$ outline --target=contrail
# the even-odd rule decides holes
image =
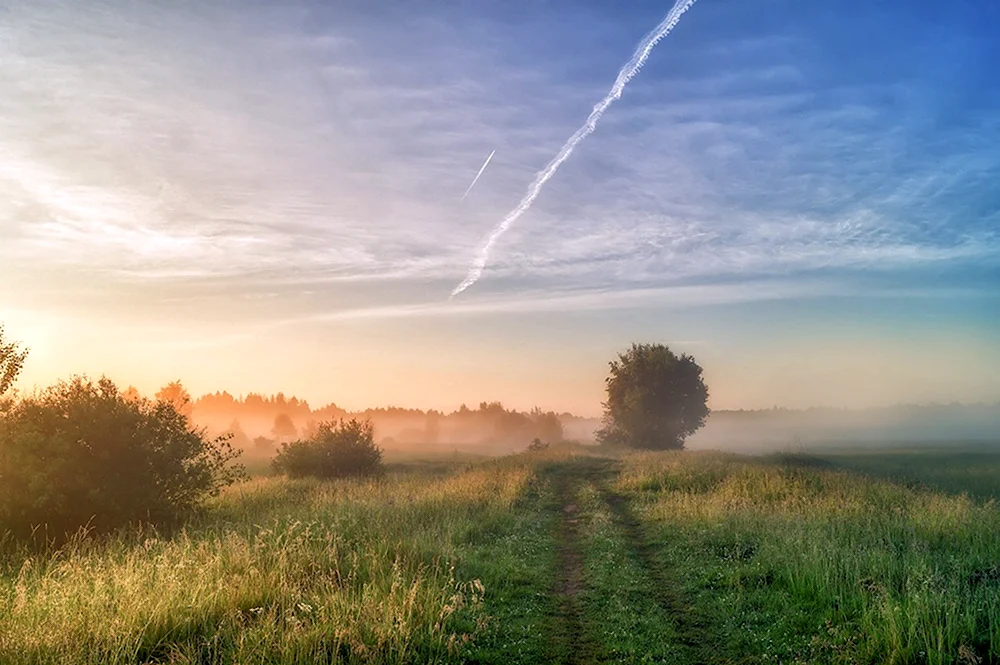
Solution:
[[[568,139],[559,152],[542,171],[538,172],[521,202],[511,210],[489,236],[474,260],[467,276],[451,293],[452,298],[479,280],[489,258],[490,252],[496,242],[524,212],[528,210],[545,184],[568,158],[578,144],[595,130],[598,121],[615,100],[619,99],[626,85],[641,69],[655,45],[672,31],[684,13],[694,5],[697,0],[678,0],[662,21],[638,45],[632,57],[621,69],[615,82],[606,96],[594,106],[586,122]]]
[[[495,154],[496,150],[494,149],[486,159],[479,171],[472,182],[467,189],[461,198],[463,202],[464,200],[475,185],[483,173],[489,163]]]

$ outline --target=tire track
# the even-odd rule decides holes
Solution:
[[[610,511],[615,521],[625,535],[628,545],[635,555],[651,585],[652,594],[658,606],[673,622],[676,633],[676,641],[685,651],[685,663],[723,663],[731,661],[719,652],[719,641],[711,629],[711,621],[695,608],[687,599],[685,593],[676,579],[658,558],[656,549],[646,534],[642,523],[632,511],[626,498],[610,489],[608,482],[610,476],[617,474],[618,468],[608,468],[606,473],[595,483],[600,496]]]

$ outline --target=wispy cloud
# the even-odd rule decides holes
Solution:
[[[585,114],[619,59],[608,56],[607,71],[574,70],[576,60],[601,64],[602,54],[579,51],[601,34],[628,45],[635,34],[579,15],[581,38],[516,41],[476,16],[406,15],[389,27],[360,11],[277,4],[248,13],[225,3],[138,6],[105,0],[92,3],[10,2],[0,37],[0,140],[0,265],[22,273],[41,262],[62,268],[67,291],[89,280],[166,285],[150,293],[182,295],[190,282],[220,297],[271,290],[337,290],[350,283],[377,301],[367,312],[452,312],[432,306],[393,305],[394,290],[417,302],[434,302],[463,273],[468,254]],[[883,271],[947,263],[998,261],[1000,208],[989,193],[1000,171],[1000,126],[991,113],[969,113],[953,123],[939,122],[923,86],[902,81],[831,83],[808,38],[782,35],[711,39],[724,17],[709,10],[691,26],[702,38],[671,42],[671,58],[708,65],[661,69],[656,59],[534,205],[531,224],[515,227],[498,245],[481,311],[527,306],[520,294],[548,292],[559,307],[606,307],[635,298],[636,289],[666,287],[680,280],[705,282],[797,275],[824,269]],[[471,206],[457,206],[471,164],[496,147],[497,155]],[[545,14],[509,27],[519,38],[551,29]],[[511,291],[506,304],[485,302],[504,289]]]

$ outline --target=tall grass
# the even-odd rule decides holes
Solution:
[[[694,590],[709,590],[725,615],[734,638],[743,640],[747,651],[769,654],[777,660],[834,661],[950,663],[1000,657],[1000,514],[994,501],[978,502],[966,496],[915,490],[905,485],[809,464],[809,460],[756,460],[725,455],[682,453],[627,457],[617,488],[632,495],[663,541],[663,554],[683,566]]]
[[[3,665],[110,663],[339,663],[550,662],[566,616],[567,599],[552,585],[569,561],[578,560],[580,579],[574,602],[590,656],[627,662],[655,656],[694,663],[708,643],[721,662],[728,653],[754,663],[971,663],[1000,660],[1000,511],[995,501],[893,480],[891,473],[857,473],[829,461],[794,457],[762,459],[707,453],[624,454],[617,461],[584,459],[592,450],[554,446],[545,451],[478,463],[454,462],[396,467],[382,479],[322,481],[260,478],[230,488],[213,502],[203,517],[171,535],[135,527],[101,539],[82,535],[56,551],[40,553],[0,538],[0,661]],[[568,539],[566,503],[574,503],[572,539]],[[572,540],[575,560],[563,551]]]
[[[454,560],[457,549],[485,525],[507,518],[531,475],[530,464],[514,459],[447,474],[395,473],[381,481],[318,482],[260,478],[233,488],[220,497],[205,520],[169,537],[138,529],[123,531],[110,539],[78,538],[57,552],[35,556],[8,543],[0,575],[0,662],[12,665],[23,663],[193,663],[438,662],[451,659],[471,642],[484,621],[482,581],[456,577]]]

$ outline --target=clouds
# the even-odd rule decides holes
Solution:
[[[856,382],[837,360],[821,362],[835,341],[849,356],[858,344],[837,337],[849,332],[878,350],[896,348],[900,330],[919,335],[944,358],[953,351],[971,359],[948,385],[910,350],[877,367],[899,391],[883,399],[978,399],[995,397],[1000,210],[1000,86],[996,86],[1000,14],[973,1],[936,6],[936,15],[903,0],[852,7],[780,0],[703,2],[653,54],[643,71],[500,244],[482,281],[463,300],[445,300],[479,244],[600,99],[636,42],[663,15],[662,1],[604,2],[487,3],[313,2],[5,0],[0,20],[0,318],[33,349],[27,380],[45,384],[74,371],[103,372],[148,390],[181,376],[192,390],[286,391],[317,401],[455,408],[462,400],[503,399],[511,404],[597,412],[606,360],[632,340],[700,340],[695,353],[711,371],[715,407],[782,403],[852,403]],[[474,170],[493,148],[497,153],[469,200],[458,202]]]
[[[65,269],[43,277],[50,285],[61,279],[68,292],[91,280],[175,284],[192,280],[214,293],[340,289],[332,284],[363,283],[370,307],[396,307],[394,292],[418,303],[437,303],[464,268],[481,237],[518,200],[525,185],[583,119],[648,21],[646,7],[609,25],[593,7],[573,16],[573,30],[557,30],[564,13],[544,7],[515,20],[497,13],[400,11],[388,22],[373,9],[262,4],[251,12],[230,3],[128,3],[106,0],[85,5],[66,2],[13,3],[1,28],[0,85],[11,93],[0,101],[0,262],[19,272],[41,263]],[[990,91],[964,90],[970,112],[942,108],[932,94],[942,69],[894,64],[894,78],[863,77],[852,83],[822,52],[830,37],[810,19],[777,28],[777,11],[765,34],[747,34],[723,12],[710,9],[667,44],[552,182],[526,218],[498,246],[483,298],[500,309],[541,290],[572,303],[577,292],[622,294],[671,285],[802,275],[818,270],[879,271],[996,260],[998,203],[991,184],[1000,173],[1000,127],[988,109]],[[498,155],[470,205],[456,206],[470,168],[495,147]],[[883,55],[874,42],[857,46],[874,63]]]

